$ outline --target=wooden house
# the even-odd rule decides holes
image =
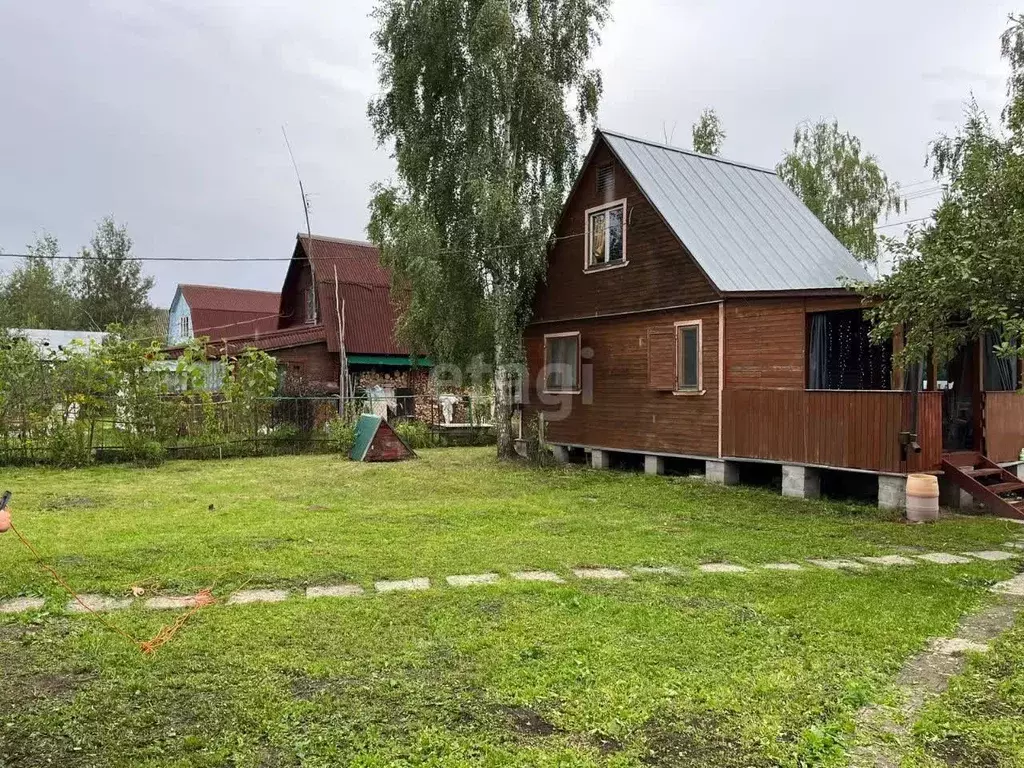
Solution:
[[[546,277],[537,290],[526,336],[527,375],[523,396],[523,419],[541,421],[544,438],[561,460],[582,450],[596,467],[606,467],[616,454],[643,454],[648,472],[661,472],[673,458],[705,463],[707,479],[733,484],[747,463],[781,464],[783,489],[787,495],[817,496],[824,469],[856,471],[878,478],[878,500],[883,507],[901,505],[908,472],[961,470],[966,483],[985,484],[986,459],[1014,465],[1024,445],[1024,400],[1010,391],[1018,383],[980,340],[950,365],[944,381],[934,370],[920,393],[892,363],[892,346],[870,344],[860,297],[843,285],[870,279],[866,271],[772,171],[600,130],[564,207],[548,257]],[[1020,490],[1004,475],[992,473],[1000,497]],[[998,511],[1009,516],[1022,514],[1005,500]]]

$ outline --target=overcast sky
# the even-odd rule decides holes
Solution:
[[[0,250],[17,254],[43,230],[58,236],[66,253],[75,253],[106,213],[129,225],[138,256],[288,257],[303,222],[301,204],[280,126],[286,125],[311,202],[314,232],[364,239],[370,185],[393,172],[387,152],[377,149],[364,113],[375,86],[369,0],[0,0]],[[617,0],[596,59],[606,78],[600,124],[620,131],[690,147],[690,126],[705,105],[718,109],[728,133],[722,155],[772,167],[791,143],[793,127],[801,120],[834,117],[880,159],[890,178],[908,184],[929,178],[923,163],[929,139],[956,126],[970,91],[995,115],[1004,100],[1005,69],[998,56],[998,38],[1014,5],[1000,0],[871,0],[842,4],[816,0]],[[279,290],[286,264],[146,264],[157,279],[153,303],[166,307],[179,281]],[[927,213],[935,195],[916,200],[907,218]]]

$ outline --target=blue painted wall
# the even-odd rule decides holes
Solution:
[[[178,289],[169,310],[169,317],[167,335],[167,344],[171,346],[183,343],[194,337],[191,316],[191,310],[180,289]],[[189,317],[189,332],[187,336],[183,336],[179,331],[182,317]]]

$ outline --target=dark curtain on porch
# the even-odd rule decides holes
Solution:
[[[812,389],[847,390],[889,390],[891,385],[892,365],[892,347],[890,342],[880,345],[871,344],[868,334],[871,325],[863,318],[862,310],[845,310],[810,314],[808,354],[808,387]]]
[[[988,391],[1013,391],[1018,388],[1017,373],[1017,358],[1003,358],[996,355],[994,349],[1001,341],[1000,335],[990,330],[984,334],[984,388]]]

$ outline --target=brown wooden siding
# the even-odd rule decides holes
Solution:
[[[540,411],[546,414],[546,437],[550,442],[636,452],[644,451],[713,457],[718,455],[718,303],[688,310],[635,315],[609,319],[557,324],[529,329],[526,342],[528,372],[526,418],[532,420]],[[703,394],[679,395],[650,388],[648,378],[648,331],[652,329],[670,329],[676,321],[702,319]],[[581,378],[585,391],[591,386],[592,402],[585,404],[585,395],[544,396],[549,404],[542,402],[538,378],[543,365],[543,333],[580,331],[584,366]],[[557,413],[565,405],[569,414],[560,420]]]
[[[671,307],[717,299],[716,291],[627,173],[603,142],[596,149],[592,161],[584,172],[556,230],[559,239],[549,253],[546,280],[536,288],[533,317],[534,323]],[[627,265],[601,271],[584,272],[586,237],[585,210],[624,198],[628,201],[625,235]],[[598,193],[597,168],[613,165],[614,179],[611,187]]]
[[[902,472],[935,469],[940,464],[942,451],[941,422],[941,397],[939,393],[921,393],[919,403],[919,440],[923,450],[905,463],[901,461],[899,433],[909,429],[912,395],[906,392],[866,391],[747,390],[736,389],[723,392],[723,455],[736,458],[749,458],[890,472]]]
[[[986,456],[995,462],[1006,462],[1017,461],[1024,446],[1024,396],[1014,392],[993,392],[983,392],[982,398],[984,411],[984,451]]]
[[[725,389],[804,389],[806,382],[806,316],[803,298],[777,300],[728,300],[725,305]]]

